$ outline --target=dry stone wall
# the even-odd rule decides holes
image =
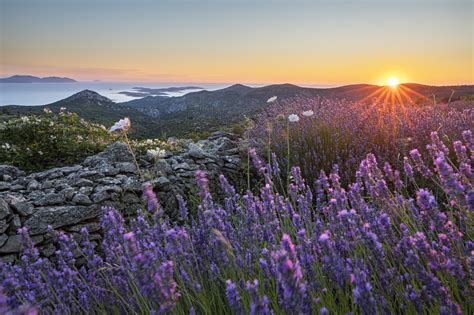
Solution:
[[[86,227],[89,231],[91,240],[98,241],[101,237],[100,225],[101,205],[111,205],[117,207],[125,216],[132,215],[143,206],[141,199],[143,185],[132,157],[125,143],[117,142],[110,145],[105,151],[87,158],[79,165],[56,168],[28,175],[13,166],[0,165],[0,260],[11,261],[17,257],[22,245],[21,238],[17,233],[18,228],[27,227],[30,235],[43,256],[53,256],[56,249],[48,230],[48,226],[68,233],[75,237],[79,237],[81,228]],[[207,139],[198,142],[186,141],[183,150],[174,154],[167,152],[166,156],[156,161],[150,156],[142,156],[138,158],[141,170],[150,176],[155,191],[170,217],[175,215],[177,204],[176,195],[186,196],[195,186],[194,174],[198,169],[205,170],[211,180],[223,174],[231,180],[237,178],[241,162],[237,136],[217,131]]]

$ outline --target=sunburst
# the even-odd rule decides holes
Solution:
[[[358,91],[366,90],[368,94],[357,102],[354,106],[366,106],[367,113],[379,113],[384,115],[374,115],[379,118],[378,124],[385,125],[388,123],[393,124],[390,130],[396,130],[396,126],[403,116],[409,116],[408,107],[415,106],[415,100],[420,99],[425,101],[432,102],[429,98],[413,90],[406,84],[401,83],[399,79],[395,77],[390,77],[383,86],[367,86]],[[410,121],[410,119],[402,119],[406,122]]]

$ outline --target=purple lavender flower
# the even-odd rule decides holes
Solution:
[[[423,176],[428,177],[431,175],[431,172],[427,166],[426,166],[421,157],[421,155],[418,150],[419,149],[414,149],[410,151],[410,155],[414,162],[417,169]]]
[[[227,288],[226,289],[226,293],[227,299],[233,312],[238,315],[246,314],[245,313],[245,312],[242,304],[240,295],[236,286],[230,279],[226,281]]]
[[[147,209],[150,213],[155,213],[160,216],[163,214],[163,210],[160,205],[156,196],[156,195],[153,190],[153,186],[149,183],[147,183],[146,185],[145,183],[145,188],[143,193],[143,197],[146,203]]]
[[[269,306],[269,300],[267,296],[260,296],[258,292],[259,281],[256,278],[253,282],[247,281],[246,285],[246,289],[250,295],[250,315],[264,314],[273,314],[273,312]]]
[[[277,277],[279,288],[280,305],[286,310],[288,311],[300,313],[309,313],[311,305],[308,300],[306,283],[304,282],[302,272],[299,261],[296,255],[295,248],[288,234],[282,235],[281,248],[279,251],[273,253],[272,255],[277,265]]]

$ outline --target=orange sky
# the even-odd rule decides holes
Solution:
[[[0,36],[1,43],[0,75],[24,74],[68,76],[79,80],[193,82],[328,84],[372,83],[383,84],[388,77],[397,76],[404,82],[416,82],[430,84],[454,84],[473,83],[473,17],[472,2],[463,0],[361,1],[210,1],[97,1],[57,1],[5,0],[0,2]]]

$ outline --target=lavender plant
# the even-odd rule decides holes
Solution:
[[[298,166],[291,169],[291,179],[286,196],[279,193],[275,183],[279,181],[278,163],[266,164],[253,150],[250,155],[264,182],[257,193],[238,194],[222,175],[220,181],[226,197],[222,205],[216,202],[209,190],[206,175],[201,170],[196,173],[200,201],[196,216],[190,217],[185,201],[180,197],[180,222],[172,222],[166,217],[151,189],[143,193],[148,207],[127,225],[118,211],[104,206],[102,219],[103,239],[97,246],[89,241],[86,228],[81,231],[82,238],[78,243],[62,232],[49,230],[58,246],[54,260],[41,258],[25,228],[18,231],[24,237],[24,250],[18,263],[0,265],[0,309],[4,312],[13,312],[32,305],[41,313],[68,313],[221,314],[225,313],[246,314],[401,314],[472,314],[474,310],[472,299],[474,291],[474,256],[473,227],[474,191],[471,167],[474,156],[472,134],[468,129],[452,143],[444,142],[437,133],[431,134],[430,150],[403,157],[404,167],[398,168],[379,161],[373,153],[361,159],[351,184],[343,185],[338,167],[333,167],[329,173],[320,172],[314,187],[305,181]],[[436,194],[416,181],[419,176],[438,186]],[[449,158],[450,146],[458,153],[454,159]]]
[[[425,106],[409,103],[395,105],[379,102],[364,104],[342,100],[333,100],[303,97],[269,104],[257,118],[253,128],[247,137],[254,140],[253,145],[263,157],[268,150],[276,153],[280,166],[284,169],[294,166],[299,166],[307,182],[312,185],[317,178],[320,171],[330,172],[334,164],[338,165],[340,178],[346,185],[354,180],[359,162],[369,153],[375,154],[380,162],[387,162],[397,168],[403,167],[403,156],[408,155],[411,149],[418,149],[421,154],[427,153],[426,147],[431,141],[431,132],[436,131],[441,140],[451,142],[458,138],[463,130],[472,130],[473,126],[474,110],[471,104],[458,105],[444,104]],[[447,158],[455,159],[455,151],[451,147]],[[285,117],[291,121],[291,137],[288,131],[288,123]],[[423,177],[419,177],[418,181],[423,181]]]

